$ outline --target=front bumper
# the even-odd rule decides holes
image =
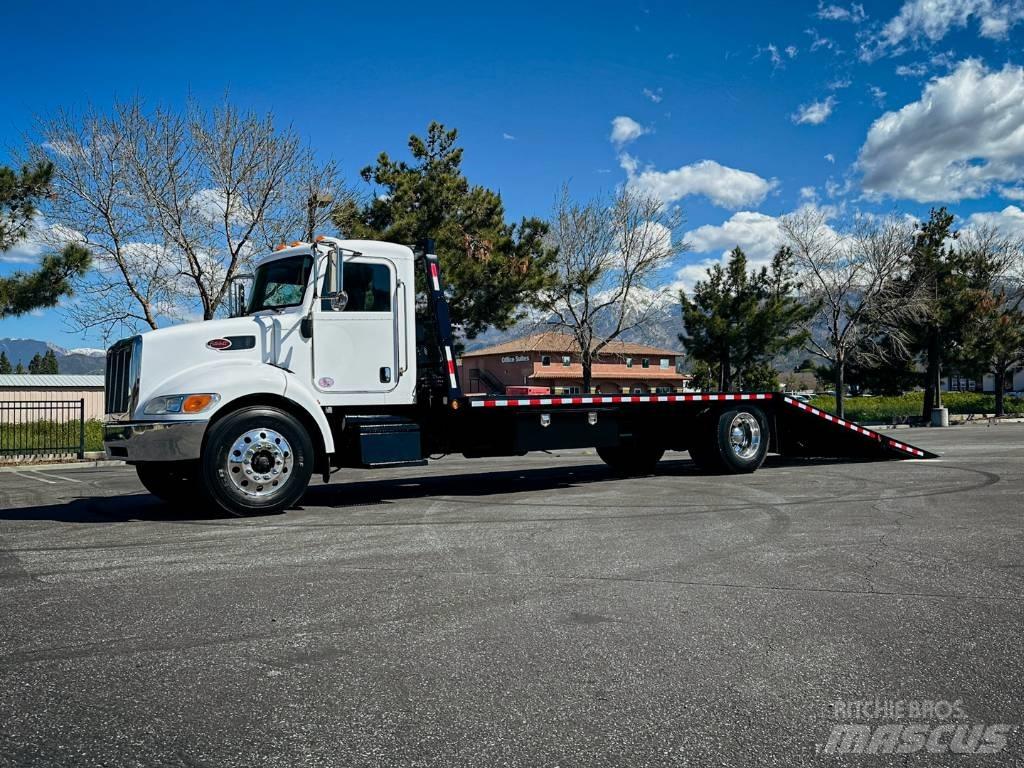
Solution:
[[[191,460],[199,458],[207,421],[169,421],[165,422],[141,422],[109,423],[104,425],[104,446],[108,458],[134,462]]]

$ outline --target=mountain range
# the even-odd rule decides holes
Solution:
[[[30,360],[37,354],[41,356],[52,349],[58,359],[58,366],[60,374],[103,374],[105,362],[105,350],[86,348],[67,349],[48,342],[31,339],[22,339],[0,338],[0,351],[4,352],[13,367],[20,362],[27,370]]]

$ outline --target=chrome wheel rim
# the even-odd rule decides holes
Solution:
[[[730,427],[730,445],[733,452],[737,457],[746,460],[752,459],[757,455],[761,442],[761,428],[757,419],[751,413],[740,413],[733,418]]]
[[[289,442],[278,431],[261,427],[246,431],[235,440],[228,453],[226,464],[227,474],[235,488],[244,495],[252,497],[265,497],[277,492],[287,483],[293,469],[293,453]]]

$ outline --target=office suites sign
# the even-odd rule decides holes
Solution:
[[[529,362],[530,360],[529,355],[518,355],[514,356],[504,356],[500,359],[502,363],[508,363]]]

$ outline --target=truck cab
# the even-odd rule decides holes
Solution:
[[[188,482],[198,471],[214,426],[232,414],[251,408],[276,409],[309,433],[309,456],[297,456],[296,446],[271,425],[239,438],[246,447],[259,441],[263,452],[241,451],[242,462],[226,461],[219,474],[257,478],[238,481],[234,489],[273,498],[284,485],[284,474],[317,470],[328,473],[340,430],[333,415],[378,411],[393,413],[414,406],[417,396],[414,255],[409,247],[389,243],[320,237],[313,243],[298,242],[262,257],[254,267],[249,294],[233,317],[159,329],[118,342],[108,350],[105,442],[108,455],[135,463],[146,486],[167,496],[168,486]],[[258,437],[273,432],[274,439]],[[292,450],[278,448],[285,442]]]

